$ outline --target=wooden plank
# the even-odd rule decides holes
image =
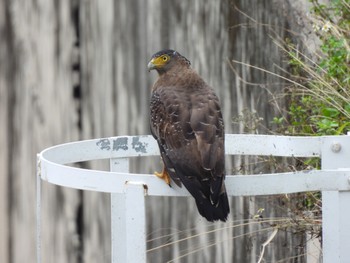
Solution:
[[[8,73],[10,72],[12,64],[10,58],[10,53],[8,49],[10,33],[6,31],[8,6],[5,1],[0,1],[0,33],[2,28],[6,29],[2,31],[2,37],[0,37],[0,123],[2,127],[0,134],[0,208],[0,262],[9,262],[9,243],[10,239],[9,234],[9,206],[8,208],[9,200],[9,179],[8,175],[9,163],[10,138],[9,133],[9,108],[10,98],[8,86],[12,83]]]
[[[77,140],[79,136],[76,107],[72,94],[73,82],[71,69],[74,37],[70,16],[71,10],[70,1],[1,1],[1,5],[5,4],[6,15],[5,34],[9,41],[7,53],[0,56],[7,61],[1,61],[1,65],[12,64],[6,71],[7,82],[4,87],[11,93],[8,102],[10,112],[4,111],[11,119],[7,122],[8,132],[6,140],[9,144],[5,153],[8,157],[7,181],[3,184],[8,190],[3,192],[9,194],[10,200],[4,199],[9,203],[10,213],[6,213],[11,223],[9,228],[11,239],[7,245],[9,249],[9,258],[11,262],[35,262],[35,211],[35,154],[47,146],[72,140]],[[56,187],[48,187],[43,193],[43,206],[45,213],[43,217],[43,262],[61,262],[70,262],[75,250],[67,251],[67,246],[74,247],[72,235],[76,232],[75,225],[66,222],[74,222],[76,207],[79,199],[75,190],[67,190]],[[55,237],[55,245],[52,246],[52,237]],[[47,220],[52,218],[56,220]]]
[[[0,120],[7,124],[7,131],[0,134],[1,158],[0,162],[1,188],[0,215],[8,215],[0,221],[5,232],[0,238],[0,248],[5,250],[0,257],[16,262],[34,262],[35,256],[34,250],[35,226],[33,209],[35,186],[35,154],[46,147],[69,141],[92,138],[130,134],[148,134],[147,109],[149,89],[156,75],[149,75],[145,67],[149,56],[161,48],[170,47],[177,49],[191,59],[194,66],[217,91],[222,99],[227,131],[243,132],[243,128],[231,128],[232,115],[237,115],[245,108],[255,109],[264,116],[264,124],[268,126],[273,114],[266,102],[269,98],[265,88],[258,87],[254,90],[246,83],[239,80],[227,66],[226,58],[233,58],[262,66],[271,67],[275,64],[280,65],[283,57],[273,44],[267,41],[268,34],[260,28],[247,34],[245,30],[227,30],[236,24],[250,22],[233,12],[229,1],[208,1],[196,0],[190,5],[179,2],[155,0],[105,1],[92,1],[0,0],[0,30],[1,34],[0,43],[0,93]],[[48,185],[43,192],[43,258],[43,262],[75,262],[81,260],[92,262],[108,259],[111,251],[105,251],[109,237],[108,204],[106,196],[78,192]],[[188,215],[181,222],[174,219],[174,206],[182,211],[193,206],[192,200],[156,200],[157,206],[162,206],[162,214],[149,223],[150,230],[166,227],[170,229],[191,228],[195,217]],[[239,6],[259,16],[258,20],[283,34],[281,25],[286,18],[280,6],[273,3],[251,8],[251,2],[239,1]],[[238,73],[248,82],[259,82],[263,79],[270,83],[279,83],[275,87],[281,87],[279,80],[245,68],[239,68]],[[154,165],[144,162],[137,162],[133,168],[151,172]],[[173,255],[169,248],[156,253],[153,262]],[[187,257],[188,261],[200,260],[204,261],[211,250],[204,255],[192,254]],[[200,221],[197,231],[205,231],[209,227]],[[232,258],[232,249],[226,249],[224,258]],[[100,250],[99,255],[91,255],[92,247]],[[228,232],[224,232],[226,240],[233,236]],[[212,251],[221,250],[220,242]],[[86,243],[84,247],[80,241],[83,235]],[[235,249],[243,242],[235,243]],[[93,169],[100,166],[92,164]],[[154,206],[153,200],[148,205]]]
[[[79,2],[80,57],[81,69],[81,93],[83,98],[81,102],[82,134],[82,139],[89,139],[99,137],[105,137],[114,135],[116,131],[116,123],[118,122],[118,130],[123,131],[128,131],[125,118],[129,117],[129,110],[126,104],[130,101],[129,93],[123,93],[122,103],[124,115],[120,114],[120,111],[116,111],[116,89],[126,89],[126,86],[116,86],[116,75],[118,70],[115,69],[115,56],[114,31],[116,30],[114,22],[115,18],[115,9],[114,5],[121,1],[105,0],[100,1],[88,0]],[[83,192],[83,198],[84,210],[83,214],[84,236],[83,262],[110,262],[111,254],[111,249],[110,242],[111,238],[110,215],[110,195],[90,192]],[[90,168],[99,168],[108,169],[108,164],[96,163],[89,163]],[[124,119],[123,123],[117,120]]]

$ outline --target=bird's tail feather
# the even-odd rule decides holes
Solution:
[[[196,203],[199,213],[209,221],[211,222],[215,221],[220,220],[224,222],[226,221],[230,210],[228,199],[226,192],[224,192],[220,194],[218,203],[214,206],[211,201],[207,198],[196,198]]]
[[[184,185],[191,194],[195,199],[196,203],[199,213],[209,221],[213,222],[214,221],[220,220],[224,222],[227,220],[228,215],[230,211],[229,203],[223,179],[223,177],[214,184],[204,185],[199,180],[195,179],[195,176],[187,176],[187,174],[196,174],[196,171],[191,172],[191,167],[186,167],[186,169],[182,169],[182,167],[177,166],[176,173],[179,177]]]

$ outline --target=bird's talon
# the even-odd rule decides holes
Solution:
[[[165,183],[169,185],[171,188],[170,181],[170,177],[166,170],[165,169],[164,167],[163,170],[163,171],[159,173],[160,172],[154,172],[154,176],[155,175],[161,179],[165,181]]]

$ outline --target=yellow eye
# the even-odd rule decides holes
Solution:
[[[162,55],[162,59],[165,63],[168,59],[168,57],[164,55],[163,57]]]

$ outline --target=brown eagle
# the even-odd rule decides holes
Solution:
[[[148,65],[149,70],[155,69],[160,76],[153,86],[150,104],[150,122],[151,132],[158,143],[164,166],[163,171],[155,174],[170,185],[170,176],[177,185],[183,184],[195,199],[199,213],[209,221],[221,220],[226,221],[230,209],[224,183],[225,175],[224,132],[224,125],[218,97],[211,88],[190,65],[190,61],[176,51],[172,50],[163,50],[153,55]]]

